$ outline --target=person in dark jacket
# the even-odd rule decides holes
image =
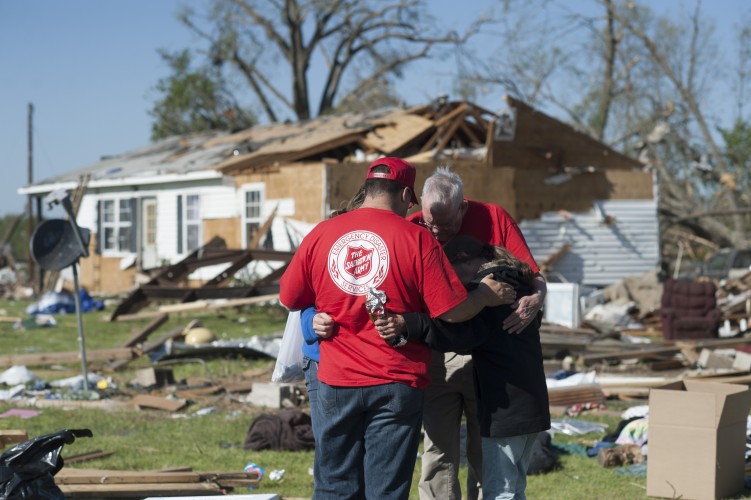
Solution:
[[[416,313],[393,315],[376,323],[380,333],[387,339],[405,331],[409,341],[422,340],[432,348],[442,352],[471,350],[483,453],[482,490],[484,499],[525,499],[526,478],[532,447],[539,433],[550,428],[549,404],[539,332],[541,313],[519,334],[510,334],[502,329],[503,320],[513,311],[507,304],[485,309],[472,320],[458,324],[451,324]],[[444,249],[457,274],[468,289],[473,289],[485,275],[491,274],[496,280],[511,284],[517,292],[517,298],[534,293],[532,269],[504,248],[485,244],[471,236],[459,235],[446,244]]]

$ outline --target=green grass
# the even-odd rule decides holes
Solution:
[[[197,319],[206,327],[212,330],[219,340],[245,338],[255,335],[268,335],[282,331],[286,320],[286,311],[279,306],[251,306],[237,310],[220,310],[213,312],[196,311],[189,313],[171,314],[167,322],[148,338],[152,340],[174,328],[187,326],[190,321]],[[0,323],[0,340],[2,344],[2,355],[19,354],[34,354],[56,352],[80,352],[76,314],[54,316],[58,323],[56,327],[17,329],[11,322]],[[149,318],[120,322],[107,321],[113,309],[109,308],[101,311],[82,314],[84,341],[87,353],[94,350],[118,348],[135,333],[147,326],[154,318]],[[218,376],[241,372],[255,367],[259,363],[242,359],[232,361],[211,359],[205,364],[179,364],[172,367],[177,380],[192,376],[204,376],[208,373]],[[49,366],[42,366],[32,370],[45,380],[48,376],[60,378],[81,373],[81,363],[69,363],[51,370]],[[148,356],[142,356],[129,364],[127,368],[114,374],[106,374],[124,383],[132,379],[136,370],[151,365]],[[25,316],[25,311],[30,301],[2,301],[0,305],[0,316]],[[97,369],[96,364],[89,363],[93,372]]]
[[[285,477],[280,484],[263,479],[257,492],[277,493],[285,497],[311,497],[313,481],[308,472],[313,463],[313,452],[250,452],[242,450],[242,443],[254,414],[246,413],[212,413],[202,416],[175,419],[156,411],[120,411],[44,409],[39,416],[23,420],[16,417],[0,420],[0,428],[26,429],[32,437],[64,428],[87,428],[92,430],[93,438],[79,438],[72,444],[65,446],[63,456],[70,456],[97,450],[115,451],[110,457],[74,464],[75,467],[122,470],[146,470],[170,467],[189,466],[198,471],[241,471],[248,462],[253,462],[265,468],[267,474],[273,469],[285,469]],[[615,475],[612,470],[600,467],[595,459],[572,455],[562,455],[560,468],[554,472],[529,478],[528,498],[575,499],[623,499],[644,498],[645,479]],[[419,478],[420,459],[417,460],[410,499],[418,499],[416,486]],[[566,441],[595,442],[600,436],[589,435],[582,438],[559,437]],[[462,485],[466,480],[466,467],[461,468]],[[12,405],[0,405],[0,412],[8,409]],[[613,417],[595,419],[615,421]],[[233,493],[240,494],[244,492],[238,489]]]
[[[312,497],[313,477],[307,472],[313,463],[313,452],[251,452],[241,449],[247,430],[256,415],[265,410],[234,402],[229,405],[225,394],[201,402],[206,407],[214,407],[216,411],[199,416],[200,405],[194,404],[176,413],[148,410],[107,411],[90,409],[65,410],[54,408],[41,408],[38,416],[28,419],[16,417],[0,419],[0,429],[24,429],[33,437],[63,429],[86,428],[93,430],[93,438],[80,438],[64,448],[63,457],[99,450],[113,452],[112,456],[69,465],[73,467],[124,470],[150,470],[171,467],[190,467],[196,471],[240,472],[248,462],[254,462],[267,470],[285,469],[284,480],[278,483],[263,479],[257,493],[276,493],[284,497]],[[562,500],[599,499],[646,499],[646,478],[619,475],[598,465],[596,459],[577,455],[561,455],[559,468],[551,473],[529,477],[527,497]],[[174,315],[150,339],[177,326],[185,326],[191,319],[199,319],[221,338],[243,338],[253,335],[265,335],[283,330],[286,312],[278,307],[250,307],[239,311],[221,310],[217,312]],[[29,330],[14,329],[10,323],[0,323],[0,339],[3,354],[39,353],[55,351],[78,351],[76,315],[58,316],[59,327]],[[150,320],[111,323],[105,320],[112,310],[84,314],[84,328],[87,350],[117,348],[136,331],[142,329]],[[212,359],[204,363],[183,363],[170,366],[178,381],[193,376],[219,377],[250,371],[270,373],[274,360]],[[28,367],[47,381],[80,374],[81,364],[74,363],[61,367]],[[143,356],[120,372],[102,374],[111,377],[114,383],[123,387],[132,379],[137,368],[150,365],[148,359]],[[28,302],[0,301],[0,315],[22,315]],[[581,437],[571,437],[558,434],[553,441],[592,445],[600,439],[601,435],[591,434]],[[592,414],[580,418],[607,423],[611,432],[619,421],[618,417]],[[420,464],[419,458],[414,473],[410,499],[416,499]],[[12,402],[0,401],[0,413],[14,407]],[[611,409],[626,408],[622,403],[608,402]],[[462,483],[466,481],[466,466],[459,471]],[[235,489],[234,494],[248,493],[242,489]],[[90,365],[92,372],[99,367]]]

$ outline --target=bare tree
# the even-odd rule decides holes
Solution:
[[[501,48],[491,60],[473,59],[471,79],[475,84],[498,84],[507,92],[543,109],[551,110],[588,134],[641,159],[658,173],[662,219],[665,235],[676,234],[675,228],[724,245],[742,245],[748,242],[750,220],[741,194],[751,189],[733,164],[727,164],[726,145],[721,144],[720,121],[708,98],[720,75],[727,72],[728,61],[723,61],[715,49],[713,27],[702,10],[701,0],[681,5],[693,10],[675,17],[657,16],[644,0],[591,0],[585,9],[582,4],[556,0],[529,0],[525,2],[510,0],[506,3],[514,12],[497,32]],[[746,129],[737,127],[733,136],[737,143]],[[741,72],[738,76],[739,94],[746,74]],[[551,7],[556,9],[556,15],[550,15]]]
[[[409,63],[432,56],[436,48],[455,46],[463,43],[475,33],[484,20],[480,19],[463,34],[439,31],[429,14],[427,6],[422,0],[214,0],[207,29],[194,11],[186,8],[179,18],[208,44],[208,54],[216,65],[226,65],[240,74],[267,117],[272,123],[280,119],[280,108],[291,112],[297,120],[312,118],[310,77],[313,70],[322,73],[323,86],[317,101],[317,115],[329,113],[342,101],[350,107],[365,96],[388,96],[390,78],[398,77]]]
[[[631,16],[614,11],[613,16],[621,25],[640,41],[648,51],[653,61],[658,65],[680,95],[688,113],[688,119],[696,124],[706,147],[709,151],[714,161],[712,168],[717,185],[718,194],[724,198],[727,209],[731,212],[732,229],[728,235],[732,244],[745,244],[747,224],[739,211],[737,185],[722,181],[729,173],[723,153],[715,140],[704,112],[699,103],[695,89],[695,84],[699,71],[697,67],[702,28],[701,19],[700,2],[697,2],[695,10],[691,18],[690,47],[688,61],[677,61],[671,57],[670,48],[659,47],[654,33],[649,33],[639,14],[638,8],[631,2],[628,7],[632,14]],[[686,64],[685,68],[681,68],[681,62]],[[679,73],[683,69],[683,74]]]

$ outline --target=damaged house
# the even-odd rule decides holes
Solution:
[[[506,97],[504,112],[493,113],[466,101],[440,101],[423,106],[384,109],[367,113],[323,117],[305,122],[252,127],[236,133],[214,132],[170,138],[19,189],[19,193],[40,198],[57,189],[78,189],[85,178],[85,191],[77,217],[79,225],[92,230],[90,257],[81,260],[81,284],[93,293],[115,294],[133,290],[145,273],[203,255],[204,245],[257,253],[241,258],[217,259],[211,268],[191,268],[173,279],[192,283],[211,280],[226,287],[231,273],[251,281],[281,267],[306,233],[349,199],[361,185],[367,165],[380,155],[405,157],[416,166],[418,187],[437,165],[451,164],[464,180],[466,197],[502,204],[519,223],[536,258],[551,279],[601,286],[657,267],[659,259],[656,198],[651,174],[636,161],[517,100]]]

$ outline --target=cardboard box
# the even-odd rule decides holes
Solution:
[[[691,380],[685,380],[650,390],[649,400],[649,423],[647,477],[647,494],[651,496],[699,500],[724,498],[743,491],[746,441],[746,423],[751,405],[751,393],[748,386]]]

